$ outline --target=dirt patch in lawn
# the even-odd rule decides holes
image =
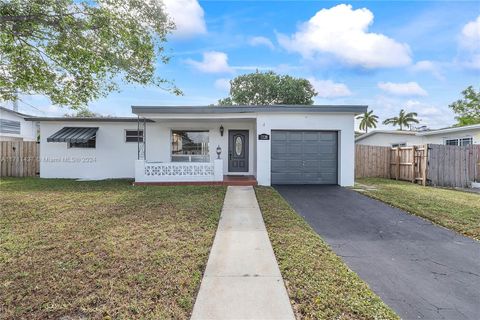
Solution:
[[[184,319],[189,318],[215,233],[225,193],[225,187],[194,186],[168,187],[133,187],[129,181],[79,182],[68,180],[18,179],[1,179],[0,187],[0,319],[84,319],[133,318],[152,319],[167,318]]]
[[[289,205],[273,188],[257,187],[256,191],[257,197],[280,269],[288,290],[291,301],[298,318],[305,319],[398,319],[395,313],[376,295],[372,292],[366,283],[359,278],[357,274],[350,270],[319,236]]]

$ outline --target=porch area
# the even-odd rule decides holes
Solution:
[[[253,186],[257,185],[255,165],[256,143],[255,139],[256,131],[256,122],[252,119],[170,119],[166,120],[158,117],[150,117],[151,121],[149,124],[139,117],[135,140],[137,144],[138,158],[135,162],[135,180],[134,185],[214,185],[237,186]]]
[[[150,162],[142,160],[137,160],[135,164],[135,180],[134,185],[213,185],[236,186],[253,186],[257,185],[257,181],[254,175],[232,175],[224,174],[222,159],[216,159],[212,162]]]
[[[248,175],[243,176],[235,175],[236,176],[230,175],[224,175],[223,180],[219,181],[182,181],[160,182],[134,182],[133,185],[138,186],[146,185],[159,186],[189,185],[197,185],[220,186],[255,186],[259,184],[254,176]]]

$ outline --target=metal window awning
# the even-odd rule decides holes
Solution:
[[[96,137],[96,133],[99,127],[65,127],[47,138],[47,142],[60,142],[81,143],[85,143],[92,139]]]

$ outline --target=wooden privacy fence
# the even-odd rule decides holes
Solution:
[[[470,181],[480,181],[480,145],[458,146],[436,145],[429,145],[428,156],[428,173],[427,177],[430,184],[435,186],[454,187],[467,187]]]
[[[448,187],[467,187],[470,181],[480,181],[480,145],[460,146],[430,145],[390,148],[391,147],[357,145],[355,154],[356,158],[355,163],[355,178],[370,177],[378,177],[417,182],[423,185],[429,184],[430,185]]]
[[[378,146],[356,145],[355,154],[355,178],[369,177],[390,178],[390,168],[391,148],[389,147]]]
[[[370,177],[390,178],[398,180],[403,180],[425,184],[426,180],[426,175],[425,171],[426,167],[426,146],[400,147],[396,148],[377,146],[356,145],[355,178]]]
[[[37,142],[27,141],[0,141],[0,177],[17,177],[36,176],[39,172],[39,145]]]

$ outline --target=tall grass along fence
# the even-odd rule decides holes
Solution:
[[[0,177],[19,177],[36,176],[39,172],[39,145],[37,142],[27,141],[0,141]]]
[[[356,149],[355,174],[356,178],[367,177],[378,177],[415,182],[424,185],[428,185],[448,187],[468,187],[470,182],[475,181],[480,181],[480,145],[460,146],[450,146],[430,144],[425,145],[391,148],[390,147],[357,145]]]

